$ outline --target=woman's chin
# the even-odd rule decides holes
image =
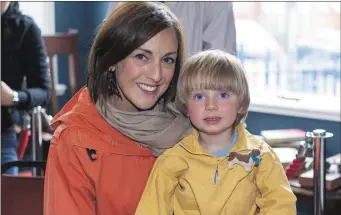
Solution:
[[[141,104],[134,106],[136,107],[138,111],[145,111],[153,109],[156,104],[154,103],[150,104]]]

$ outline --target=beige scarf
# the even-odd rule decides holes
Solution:
[[[126,112],[116,109],[114,99],[108,99],[105,104],[107,109],[105,115],[103,108],[96,104],[97,109],[101,116],[113,127],[129,138],[152,150],[153,156],[158,156],[165,150],[172,147],[181,140],[181,139],[192,131],[192,127],[189,119],[185,117],[178,111],[173,103],[168,103],[165,111],[162,111],[162,104],[157,104],[153,110],[134,112]]]

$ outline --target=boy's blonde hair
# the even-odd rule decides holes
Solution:
[[[242,114],[238,114],[237,118],[233,125],[235,127],[246,118],[250,102],[250,95],[247,80],[241,65],[238,61],[235,56],[219,50],[208,50],[199,53],[191,57],[186,61],[181,70],[178,82],[177,90],[176,103],[180,111],[185,115],[187,111],[187,101],[188,97],[192,91],[203,89],[227,90],[237,95],[239,99],[239,103],[242,108]]]

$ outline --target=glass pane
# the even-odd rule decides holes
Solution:
[[[241,9],[235,10],[236,25],[237,33],[238,56],[246,70],[250,84],[252,90],[261,92],[264,91],[276,93],[290,93],[329,96],[336,98],[340,98],[340,2],[234,2],[234,8],[247,8],[247,12]]]

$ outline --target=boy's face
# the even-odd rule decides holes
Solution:
[[[242,113],[242,108],[240,107],[237,95],[227,91],[221,90],[197,90],[192,92],[189,96],[187,100],[187,113],[194,127],[196,127],[199,131],[209,135],[216,134],[220,134],[224,132],[229,132],[232,130],[232,126],[237,117],[237,113]]]

